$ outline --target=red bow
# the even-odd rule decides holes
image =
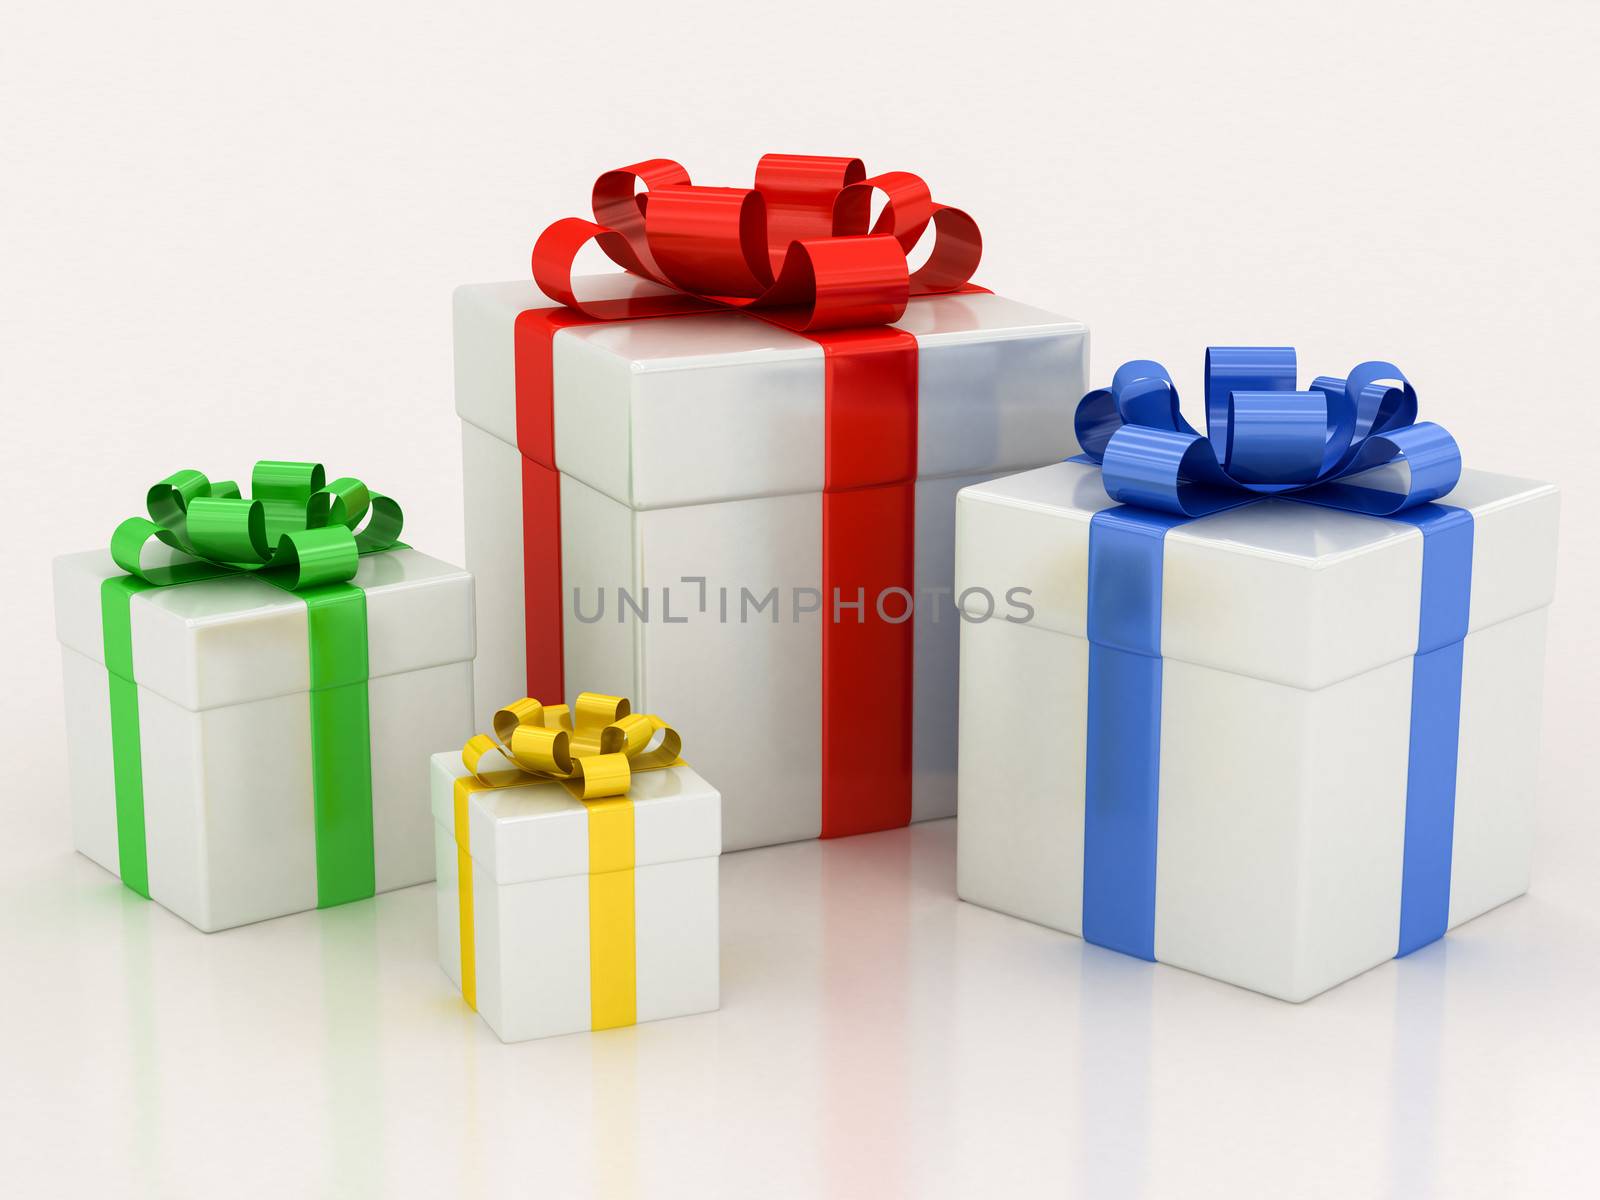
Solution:
[[[896,171],[868,178],[859,159],[768,154],[759,161],[753,189],[693,187],[685,170],[672,160],[655,159],[603,173],[592,191],[596,222],[575,218],[558,219],[538,239],[532,257],[534,278],[550,299],[602,321],[710,310],[720,307],[759,309],[765,319],[801,331],[886,324],[900,318],[910,296],[958,290],[972,277],[982,252],[978,226],[965,212],[934,202],[922,178]],[[580,302],[572,288],[572,267],[578,253],[592,239],[625,271],[673,289],[674,294]],[[932,222],[936,238],[926,262],[913,273],[906,258]],[[869,215],[875,191],[887,200],[875,223]]]

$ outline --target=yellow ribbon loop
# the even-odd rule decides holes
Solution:
[[[494,734],[475,734],[463,747],[462,760],[467,770],[486,787],[507,787],[537,779],[561,781],[575,797],[587,801],[627,795],[633,772],[667,768],[680,763],[681,737],[657,716],[632,713],[628,699],[586,691],[578,696],[574,713],[565,705],[546,705],[526,697],[495,712],[492,723]],[[659,731],[661,740],[650,748]]]

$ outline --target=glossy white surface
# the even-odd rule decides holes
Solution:
[[[652,623],[615,623],[614,613],[590,628],[596,635],[608,628],[610,640],[636,639],[643,710],[660,713],[686,734],[685,756],[703,768],[724,794],[723,848],[732,849],[818,836],[821,825],[820,790],[821,621],[819,612],[795,614],[796,588],[821,595],[821,495],[815,493],[756,498],[634,514],[636,569],[658,604],[668,587],[684,623],[666,623],[658,611]],[[758,600],[777,587],[777,622],[772,622],[773,606],[740,621],[741,586]],[[584,656],[575,640],[569,640],[568,670],[583,678]],[[682,583],[683,575],[706,578],[706,611],[698,609],[698,585]],[[721,620],[722,589],[728,589],[729,620]],[[588,596],[605,581],[591,578]],[[615,585],[606,587],[615,609]]]
[[[194,713],[141,686],[139,696],[141,758],[144,774],[144,809],[150,897],[207,933],[317,906],[309,699],[304,691]]]
[[[473,860],[504,885],[589,872],[586,806],[559,784],[551,782],[475,792],[469,804],[469,836]],[[643,866],[720,854],[721,799],[717,790],[689,765],[634,773],[628,795],[634,800],[635,864]],[[432,754],[428,766],[432,820],[454,837],[453,782],[466,774],[459,750]]]
[[[1468,634],[1463,651],[1462,705],[1454,815],[1449,923],[1453,927],[1528,889],[1534,848],[1535,809],[1539,791],[1536,765],[1541,744],[1548,609],[1541,608]]]
[[[1398,935],[1411,695],[1420,583],[1420,533],[1411,526],[1271,500],[1183,525],[1165,537],[1161,637],[1163,659],[1155,940],[1156,958],[1291,1001],[1304,1000],[1394,956]],[[1084,773],[1088,648],[1084,640],[1089,522],[1106,501],[1093,467],[1064,463],[968,488],[958,500],[957,586],[1033,585],[1042,618],[1031,625],[965,624],[962,633],[959,890],[977,903],[1077,934],[1082,924]],[[1557,496],[1549,485],[1470,471],[1450,501],[1474,513],[1474,580],[1492,581],[1482,609],[1498,623],[1473,622],[1465,641],[1449,922],[1455,925],[1525,892],[1528,884],[1544,663],[1544,613],[1552,592]],[[1031,732],[1054,752],[1048,771],[1017,744]]]
[[[824,363],[820,345],[751,316],[719,313],[662,319],[564,328],[553,340],[555,458],[564,472],[636,510],[750,497],[821,491],[823,483]],[[1086,385],[1087,331],[1084,325],[996,295],[975,294],[915,299],[898,326],[916,334],[920,351],[918,469],[922,477],[1011,471],[1075,454],[1071,406]],[[456,409],[464,421],[515,444],[514,325],[521,310],[553,306],[528,282],[462,286],[455,291]]]
[[[305,691],[309,686],[305,603],[272,584],[237,574],[187,585],[143,591],[131,603],[134,675],[139,682],[185,708],[199,710]],[[353,580],[366,594],[369,678],[468,660],[474,656],[473,579],[466,571],[407,547],[361,557]],[[103,661],[100,582],[121,573],[104,550],[61,555],[53,563],[57,640],[97,662]]]
[[[1267,501],[1195,520],[1169,532],[1165,541],[1162,655],[1311,689],[1416,652],[1416,602],[1421,576],[1421,534],[1413,527],[1325,509],[1309,518],[1304,506],[1284,501]],[[959,588],[982,586],[996,592],[1015,585],[1032,588],[1036,626],[1085,637],[1089,527],[1094,513],[1111,505],[1094,466],[1065,461],[982,486],[960,501]]]
[[[410,888],[367,902],[202,937],[66,850],[60,821],[0,845],[0,899],[30,918],[0,924],[0,948],[21,980],[0,1002],[13,1029],[0,1057],[19,1096],[6,1131],[28,1148],[13,1169],[47,1181],[53,1194],[204,1195],[245,1161],[258,1164],[233,1190],[246,1195],[526,1195],[533,1152],[540,1194],[615,1197],[1054,1194],[1118,1197],[1582,1195],[1597,1065],[1588,1031],[1600,982],[1584,855],[1562,846],[1539,888],[1408,959],[1367,973],[1304,1006],[1290,1006],[1174,968],[1138,962],[954,899],[954,822],[832,842],[805,842],[721,857],[722,995],[718,1013],[505,1047],[461,1002],[436,960],[433,887]],[[274,1154],[259,1159],[262,1122],[273,1126]]]
[[[478,728],[472,717],[472,663],[464,661],[372,678],[368,684],[369,716],[372,733],[371,763],[373,786],[375,881],[380,892],[431,878],[433,864],[431,811],[423,799],[429,757],[440,746],[461,746]]]
[[[726,850],[817,836],[821,826],[818,727],[822,628],[818,612],[796,612],[797,588],[816,604],[821,585],[824,383],[820,347],[753,318],[720,314],[565,329],[554,339],[555,428],[561,487],[564,662],[568,691],[604,689],[695,732],[692,754],[728,797],[723,826]],[[1073,454],[1072,401],[1086,383],[1087,333],[1082,325],[998,296],[978,294],[918,299],[900,324],[919,339],[918,479],[915,540],[913,820],[950,816],[955,808],[957,615],[952,600],[955,493],[970,482]],[[462,419],[468,564],[478,578],[481,657],[477,672],[477,710],[488,713],[525,690],[520,458],[516,450],[512,339],[518,312],[542,304],[531,284],[463,286],[455,291],[456,403]],[[617,619],[620,588],[652,605],[649,620]],[[741,588],[757,603],[776,587],[778,608],[741,614]],[[607,608],[593,620],[602,591]]]
[[[512,1042],[590,1030],[588,818],[584,805],[556,782],[473,793],[467,805],[472,860],[478,1011],[503,1042]],[[629,794],[634,799],[636,1016],[642,1022],[709,1011],[717,1008],[719,984],[718,875],[720,795],[695,770],[684,766],[635,774]],[[465,773],[458,753],[433,755],[429,772],[439,873],[435,884],[440,966],[453,985],[460,989],[459,881],[453,811],[454,782]]]
[[[1398,928],[1410,665],[1403,659],[1322,690],[1307,691],[1181,662],[1167,663],[1163,675],[1156,934],[1156,958],[1287,999],[1302,1000],[1393,956]],[[1085,729],[1089,643],[1078,637],[993,620],[963,627],[959,892],[975,903],[1075,934],[1082,930]],[[1515,759],[1526,750],[1496,730],[1494,756]],[[1488,843],[1477,850],[1504,870],[1506,844]],[[1041,769],[1033,741],[1048,749],[1048,769]],[[1483,796],[1498,812],[1506,798]],[[1340,755],[1329,748],[1353,746],[1360,752]]]
[[[1318,689],[1416,653],[1422,565],[1422,534],[1415,527],[1327,509],[1307,515],[1307,505],[1267,500],[1261,504],[1205,517],[1170,531],[1166,537],[1160,646],[1164,657],[1305,689]]]
[[[617,623],[621,589],[636,599],[644,597],[644,564],[641,554],[643,516],[570,476],[562,476],[559,483],[563,527],[583,531],[583,536],[563,537],[560,552],[564,594],[563,655],[571,691],[595,691],[628,697],[636,704],[644,704],[641,693],[643,627],[637,622]],[[495,663],[490,669],[504,690],[497,694],[507,696],[526,686],[521,659],[509,664]],[[521,644],[525,635],[523,609],[514,614],[516,641]],[[517,451],[503,443],[494,443],[493,454],[517,459]],[[514,584],[520,606],[524,592],[519,553],[510,555],[518,560],[518,574]],[[679,609],[683,608],[684,583],[672,576],[666,582],[679,590]],[[715,506],[704,510],[714,517],[730,506]],[[582,598],[583,620],[578,619],[578,597]],[[674,715],[675,723],[690,719]]]
[[[462,469],[467,482],[463,489],[465,558],[470,565],[475,584],[476,628],[483,652],[474,663],[474,715],[483,720],[509,701],[523,695],[527,689],[523,559],[522,460],[514,446],[466,421],[461,421]]]
[[[643,509],[822,490],[824,446],[824,360],[821,345],[758,320],[732,313],[565,329],[554,340],[556,460],[562,470],[631,507]]]
[[[1555,595],[1558,529],[1561,498],[1553,484],[1479,471],[1467,471],[1444,502],[1472,510],[1475,530],[1469,628],[1476,630],[1549,605]]]
[[[1313,691],[1175,660],[1163,664],[1154,946],[1155,958],[1286,1000],[1300,1002],[1395,956],[1399,934],[1412,662],[1401,659]],[[982,790],[972,797],[975,807],[990,797]]]
[[[988,476],[965,476],[920,479],[916,485],[915,531],[912,695],[915,715],[912,731],[912,820],[925,820],[954,815],[956,807],[958,668],[960,614],[955,603],[954,570],[956,496],[961,488]],[[1003,605],[1003,592],[995,598]]]
[[[456,286],[452,298],[454,358],[454,391],[458,416],[501,440],[516,443],[514,356],[508,352],[517,315],[526,310],[554,306],[530,278],[494,283]],[[618,272],[586,278],[579,294],[586,299],[613,298],[656,291],[650,283]]]
[[[110,688],[104,666],[64,644],[59,647],[62,670],[62,692],[70,708],[67,714],[66,765],[62,782],[70,781],[71,844],[95,863],[116,875],[119,871],[118,843],[109,704],[101,696]]]
[[[134,671],[139,683],[139,719],[150,896],[202,930],[213,931],[304,910],[317,904],[305,603],[258,579],[225,578],[136,594],[132,601]],[[462,744],[472,731],[472,580],[464,571],[405,548],[362,560],[356,579],[367,591],[370,723],[375,883],[379,891],[417,884],[433,874],[432,826],[426,791],[427,756],[439,747]],[[75,845],[112,874],[119,870],[106,674],[98,645],[100,580],[116,569],[101,551],[63,556],[54,562],[64,697],[74,733],[67,744]]]
[[[1098,472],[1084,465],[1065,462],[1008,477],[1004,486],[973,490],[957,497],[954,577],[958,596],[968,588],[980,588],[997,595],[1014,586],[1026,587],[1035,612],[1030,627],[1063,632],[1082,639],[1086,634],[1089,523],[1094,513],[1112,505],[1099,481]]]
[[[1082,927],[1083,828],[1085,785],[1085,740],[1081,735],[1087,716],[1088,641],[1039,628],[991,620],[964,628],[960,636],[960,700],[958,803],[960,837],[956,872],[959,895],[975,903],[1078,936]]]

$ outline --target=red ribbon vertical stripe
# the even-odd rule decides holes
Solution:
[[[807,334],[823,348],[826,363],[825,490],[823,497],[823,592],[821,742],[821,836],[843,836],[905,826],[911,818],[911,785],[915,479],[917,468],[918,349],[914,336],[898,330],[883,327]],[[888,716],[876,724],[871,754],[859,752],[862,705]]]
[[[522,469],[522,508],[527,695],[559,701],[565,697],[560,514],[560,481],[555,456],[553,352],[554,336],[563,328],[593,324],[596,320],[568,308],[524,310],[514,323],[516,434]]]

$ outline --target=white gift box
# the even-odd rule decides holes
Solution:
[[[1165,533],[1160,561],[1153,951],[1149,957],[1287,1000],[1304,1000],[1397,954],[1400,949],[1414,663],[1418,650],[1423,536],[1413,525],[1283,500],[1269,500],[1179,524]],[[965,623],[961,637],[958,891],[964,899],[1081,936],[1086,925],[1086,773],[1090,752],[1090,535],[1094,514],[1112,507],[1094,466],[1067,462],[969,488],[957,499],[957,587],[1031,588],[1032,621]],[[1528,888],[1547,607],[1553,597],[1558,499],[1551,485],[1468,470],[1441,503],[1469,511],[1473,528],[1467,632],[1463,645],[1453,818],[1444,846],[1438,933],[1519,895]],[[1102,579],[1096,586],[1128,589],[1126,580]]]
[[[559,471],[559,501],[529,508],[533,521],[558,521],[562,619],[559,646],[567,680],[637,700],[641,710],[667,712],[696,733],[696,759],[732,798],[722,831],[726,850],[855,830],[825,828],[822,763],[824,508],[827,367],[821,345],[751,316],[728,312],[565,327],[552,340],[554,460]],[[896,327],[916,337],[918,375],[915,451],[911,714],[896,713],[894,728],[910,723],[909,818],[951,816],[955,806],[957,615],[951,599],[955,494],[968,484],[1075,454],[1071,406],[1085,385],[1087,334],[1084,325],[991,294],[914,298]],[[542,690],[528,675],[526,631],[524,490],[536,468],[518,447],[518,372],[535,369],[515,352],[521,313],[552,307],[530,282],[463,286],[455,297],[456,393],[463,434],[467,562],[478,581],[478,621],[486,654],[477,669],[477,708],[489,712],[511,699]],[[786,731],[781,739],[750,738],[751,728]],[[648,291],[648,284],[611,282],[603,285]]]
[[[539,781],[472,791],[459,752],[433,755],[432,808],[435,823],[439,953],[442,969],[503,1042],[510,1042],[712,1011],[719,1003],[718,881],[721,805],[719,793],[691,768],[683,765],[634,773],[627,798],[583,802],[557,781]],[[624,822],[623,847],[611,826],[608,851],[600,851],[597,821]]]
[[[138,592],[129,607],[149,896],[205,932],[319,907],[307,606],[304,600],[260,579],[240,574]],[[429,881],[433,873],[426,758],[437,745],[463,741],[472,733],[473,581],[466,572],[405,547],[362,557],[352,583],[364,590],[368,633],[366,695],[371,744],[350,745],[347,754],[370,757],[372,886],[378,892]],[[54,566],[56,620],[63,661],[73,832],[76,849],[120,876],[119,828],[102,612],[102,581],[123,575],[104,550],[57,557]]]

